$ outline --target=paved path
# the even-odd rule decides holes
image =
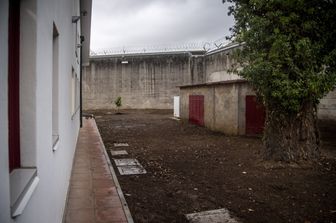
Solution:
[[[133,222],[126,203],[121,191],[113,169],[109,161],[103,145],[94,119],[84,119],[83,126],[80,131],[75,154],[69,191],[65,214],[64,223],[120,223]]]

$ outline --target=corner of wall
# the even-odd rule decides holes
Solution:
[[[10,201],[9,178],[8,155],[8,97],[7,93],[8,85],[8,24],[8,0],[2,0],[0,3],[0,14],[2,19],[0,21],[0,49],[1,47],[0,56],[0,125],[2,129],[0,132],[0,197],[0,222],[7,223],[11,222],[10,213]]]

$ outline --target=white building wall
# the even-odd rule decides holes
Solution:
[[[38,186],[22,215],[18,217],[14,221],[23,223],[32,222],[53,222],[58,223],[62,221],[72,164],[72,160],[79,128],[79,110],[73,117],[71,113],[71,104],[70,100],[71,90],[70,88],[72,67],[79,74],[79,64],[75,54],[75,25],[71,21],[73,15],[79,15],[79,0],[72,1],[64,0],[55,1],[53,0],[38,0],[36,3],[36,42],[36,108],[36,121],[35,125],[36,131],[36,165],[40,181]],[[56,24],[59,34],[59,134],[60,136],[59,147],[56,151],[52,151],[52,61],[53,22]]]
[[[10,205],[9,207],[10,200],[9,177],[8,150],[8,93],[8,39],[8,0],[0,0],[0,14],[2,19],[0,21],[0,86],[0,124],[1,128],[0,133],[0,223],[6,223],[10,222]]]
[[[21,23],[20,100],[21,148],[21,164],[25,166],[37,167],[37,174],[40,180],[34,192],[22,214],[13,219],[10,215],[10,190],[8,160],[8,97],[7,93],[8,81],[7,61],[8,33],[8,0],[0,2],[0,13],[2,18],[0,22],[0,70],[1,74],[0,85],[0,124],[1,128],[0,137],[0,223],[10,222],[31,223],[58,223],[62,222],[73,159],[79,128],[79,109],[75,114],[71,114],[71,82],[72,68],[78,74],[80,73],[79,54],[75,55],[76,45],[76,25],[79,33],[79,24],[72,23],[72,16],[79,15],[79,0],[27,0],[21,1]],[[52,70],[53,23],[56,24],[59,34],[59,142],[58,150],[53,151],[52,130]]]

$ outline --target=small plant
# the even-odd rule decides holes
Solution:
[[[115,106],[116,104],[117,110],[117,114],[120,114],[119,110],[122,105],[122,100],[120,96],[118,97],[117,98],[114,102]]]

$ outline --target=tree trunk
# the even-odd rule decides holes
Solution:
[[[311,103],[306,103],[298,114],[286,115],[277,113],[268,108],[266,110],[266,119],[264,133],[264,158],[268,160],[285,161],[315,160],[319,157],[319,149],[320,141],[317,123],[317,108]]]

